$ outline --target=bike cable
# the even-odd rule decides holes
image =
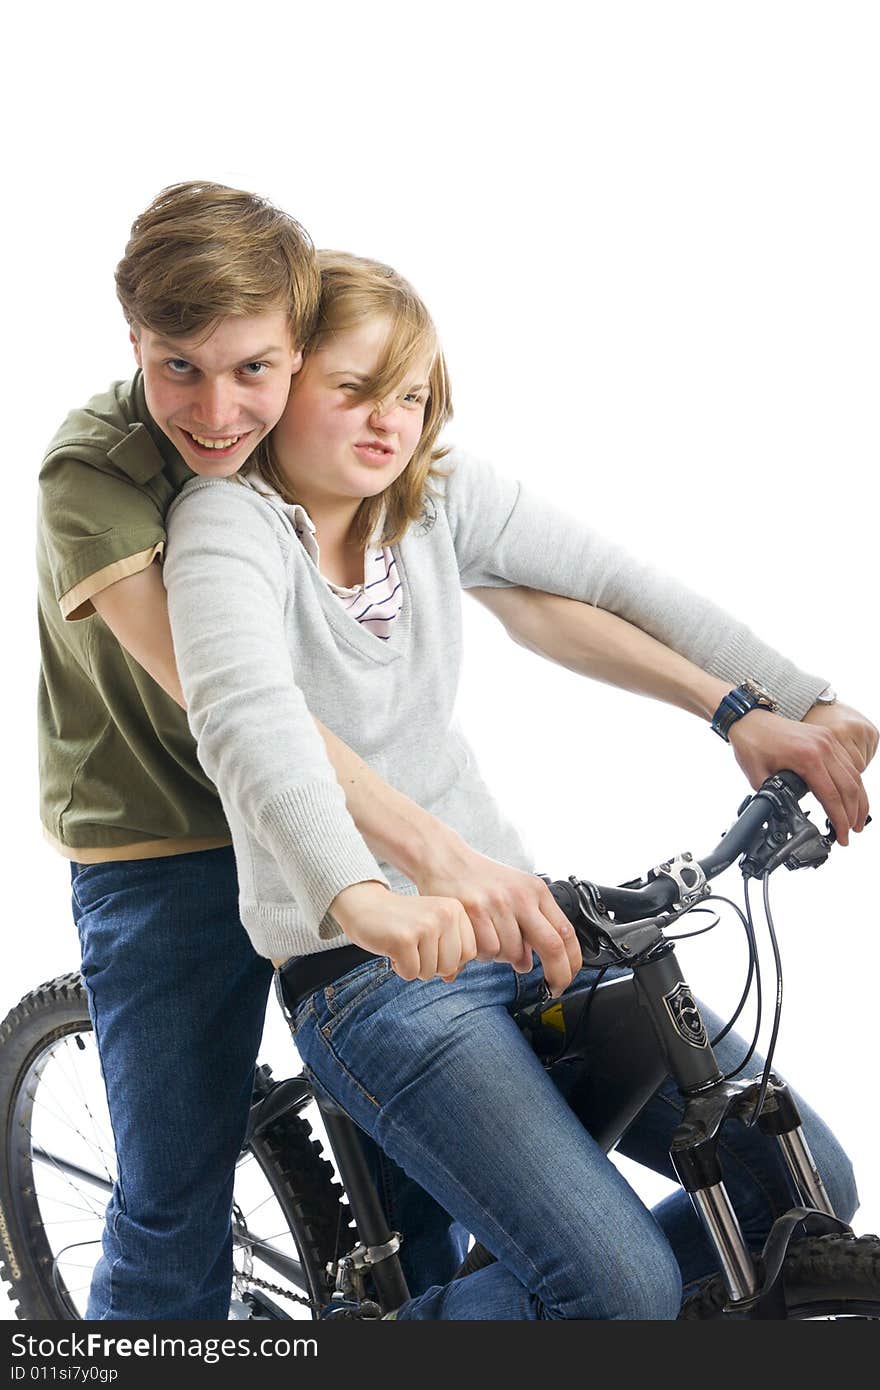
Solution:
[[[591,1006],[597,990],[605,975],[610,967],[606,964],[598,970],[592,982],[572,1040],[572,1045],[578,1036],[586,1036]]]
[[[55,1292],[61,1302],[71,1307],[70,1300],[59,1269],[59,1262],[71,1250],[101,1243],[95,1240],[73,1242],[64,1247],[54,1256],[51,1270],[53,1286]]]
[[[749,1126],[753,1126],[761,1113],[768,1085],[780,1026],[783,989],[783,979],[781,957],[769,903],[769,873],[765,872],[762,876],[763,892],[763,904],[774,957],[776,976],[776,1000],[773,1025],[760,1088],[754,1111],[748,1122]]]
[[[762,1021],[763,999],[760,957],[758,951],[749,893],[749,881],[744,879],[744,893],[746,912],[744,922],[749,943],[750,957],[750,966],[749,973],[754,975],[754,982],[756,1002],[756,1022],[751,1044],[739,1065],[724,1076],[724,1080],[731,1080],[744,1070],[756,1050]]]
[[[665,940],[670,941],[681,941],[704,934],[714,929],[720,922],[720,915],[716,912],[712,914],[714,920],[707,925],[692,931],[673,934],[665,933]],[[704,914],[710,910],[704,905],[699,907],[695,906],[688,909],[679,916]]]
[[[739,1001],[729,1020],[711,1041],[713,1048],[732,1030],[739,1018],[751,992],[754,970],[755,958],[749,933],[748,924],[741,908],[731,899],[719,894],[713,894],[705,900],[706,904],[713,901],[722,902],[731,907],[737,915],[744,930],[748,949],[748,964],[746,981]]]

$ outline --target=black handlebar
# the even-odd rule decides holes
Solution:
[[[564,912],[575,924],[586,916],[611,918],[618,924],[642,922],[684,904],[689,886],[698,889],[703,874],[706,880],[716,877],[741,857],[745,877],[767,874],[784,862],[791,868],[820,865],[827,857],[834,839],[833,830],[824,836],[798,804],[809,788],[797,774],[786,769],[765,780],[760,789],[740,806],[738,817],[713,851],[701,861],[685,859],[660,866],[645,878],[614,887],[579,880],[551,882],[548,886]]]

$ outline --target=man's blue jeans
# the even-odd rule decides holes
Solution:
[[[94,1273],[87,1315],[90,1319],[225,1319],[228,1315],[232,1269],[231,1212],[234,1167],[245,1132],[272,968],[252,948],[238,916],[238,887],[231,848],[163,858],[72,867],[73,907],[81,944],[83,974],[106,1085],[120,1173],[107,1212],[102,1255]],[[393,1226],[412,1232],[404,1271],[413,1290],[450,1279],[466,1247],[466,1237],[428,1196],[368,1145]]]
[[[439,980],[404,982],[391,972],[387,958],[365,963],[301,1004],[293,1021],[297,1048],[316,1084],[348,1112],[355,1121],[497,1257],[499,1263],[410,1300],[397,1315],[406,1319],[672,1319],[678,1314],[683,1289],[715,1270],[712,1254],[687,1197],[681,1190],[650,1212],[585,1130],[544,1070],[508,1011],[516,1003],[536,1000],[542,981],[541,969],[519,977],[506,965],[470,963],[451,986]],[[725,1182],[747,1237],[758,1247],[776,1215],[793,1204],[777,1144],[736,1124],[721,1145]],[[624,1154],[672,1177],[667,1149],[682,1106],[671,1081],[653,1098],[619,1146]],[[838,1216],[848,1221],[858,1204],[847,1157],[820,1120],[799,1100],[806,1135]],[[744,1056],[744,1042],[729,1034],[715,1051],[721,1067],[730,1071]],[[706,1011],[707,1028],[718,1022]],[[755,1057],[753,1074],[764,1064]]]

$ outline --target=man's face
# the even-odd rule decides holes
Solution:
[[[291,342],[288,314],[280,309],[249,317],[222,318],[207,338],[165,338],[144,327],[131,336],[137,361],[143,370],[147,406],[154,420],[169,438],[194,473],[210,477],[228,477],[240,469],[261,439],[269,433],[285,409],[292,376],[302,365],[302,354]]]

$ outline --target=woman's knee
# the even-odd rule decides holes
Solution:
[[[860,1204],[853,1165],[841,1142],[825,1123],[801,1102],[801,1109],[803,1129],[815,1166],[825,1188],[835,1215],[846,1222],[850,1222]]]
[[[607,1310],[602,1316],[618,1320],[673,1320],[677,1318],[682,1300],[682,1285],[679,1265],[669,1244],[661,1237],[650,1250],[642,1248],[633,1252],[635,1257],[623,1262],[616,1278],[609,1286],[605,1296]]]
[[[825,1186],[833,1210],[836,1216],[849,1224],[858,1209],[860,1203],[853,1166],[847,1154],[840,1144],[835,1141],[832,1152],[828,1154],[825,1162],[817,1161],[817,1168]]]
[[[619,1242],[609,1242],[600,1254],[593,1244],[588,1259],[581,1259],[571,1269],[565,1280],[570,1293],[560,1297],[542,1296],[545,1317],[558,1319],[627,1320],[674,1320],[678,1315],[682,1298],[682,1285],[679,1267],[673,1251],[660,1230],[655,1228],[622,1235]]]

